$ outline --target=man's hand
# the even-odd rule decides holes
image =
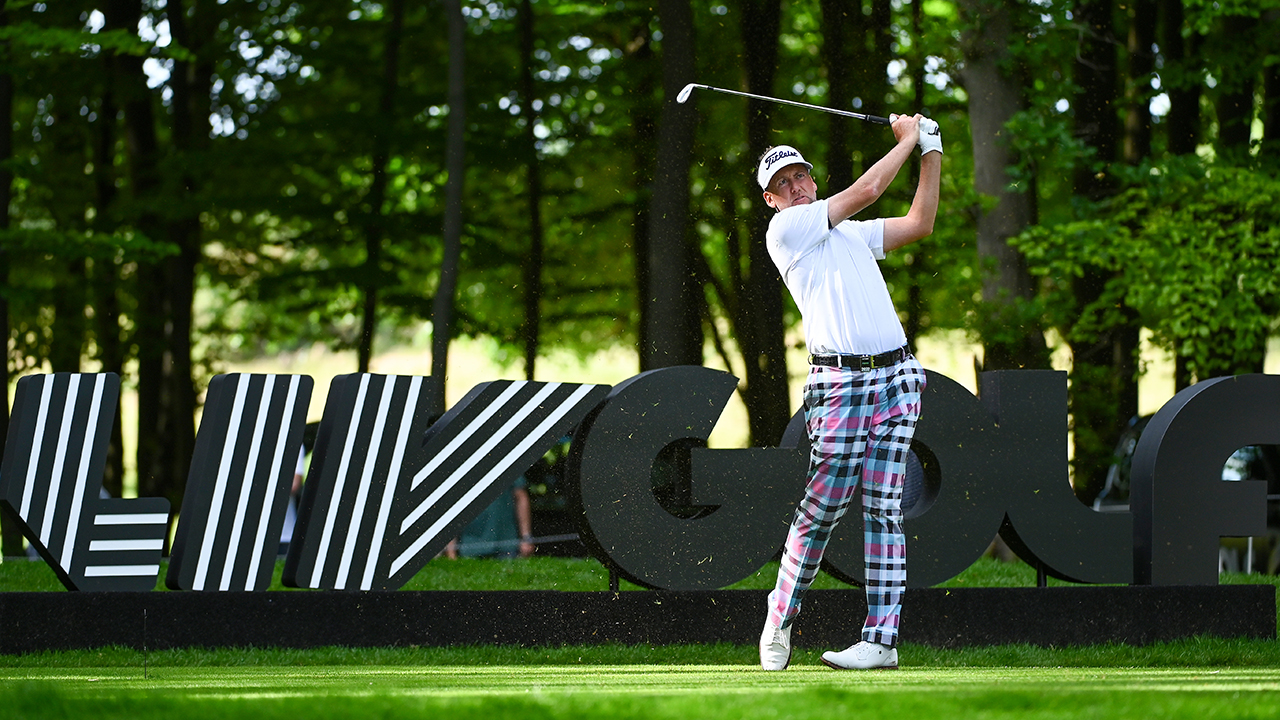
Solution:
[[[918,114],[913,116],[890,114],[891,129],[894,133],[896,140],[900,143],[908,142],[912,145],[919,144],[920,130],[919,124],[924,116]]]
[[[921,156],[935,151],[942,155],[942,144],[939,126],[934,120],[927,118],[921,118],[919,125],[919,139],[918,144],[921,150]]]

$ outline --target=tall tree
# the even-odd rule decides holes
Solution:
[[[745,399],[747,405],[751,444],[772,446],[780,440],[791,415],[784,338],[782,281],[764,243],[764,237],[773,211],[761,202],[752,202],[752,231],[747,241],[746,270],[739,296],[735,327],[744,360],[746,378]],[[746,3],[740,15],[742,37],[750,40],[744,46],[747,92],[772,97],[778,58],[778,40],[781,18],[781,2],[777,0],[754,0]],[[769,138],[772,127],[772,104],[753,99],[747,102],[747,125],[748,156],[754,163],[770,144]],[[760,191],[751,177],[742,180],[748,186],[747,196],[757,199]]]
[[[12,198],[13,176],[10,166],[13,155],[13,112],[14,84],[9,65],[13,61],[8,40],[0,42],[0,233],[8,232],[10,225],[10,206]],[[0,343],[4,343],[0,350],[0,388],[4,391],[0,402],[0,457],[3,457],[9,422],[9,396],[10,370],[9,343],[10,331],[9,308],[10,264],[7,240],[0,238]],[[16,523],[5,512],[0,512],[0,556],[17,556],[22,554],[22,535]],[[10,15],[6,8],[0,6],[0,29],[10,25]]]
[[[1197,58],[1198,35],[1192,34],[1190,38],[1183,38],[1185,23],[1183,0],[1160,0],[1160,48],[1164,63],[1162,74],[1162,87],[1168,91],[1170,108],[1165,120],[1167,127],[1167,152],[1172,155],[1188,155],[1195,152],[1200,130],[1200,91],[1201,83]]]
[[[362,326],[358,350],[358,372],[368,372],[379,317],[378,300],[380,286],[384,283],[382,265],[385,230],[384,206],[396,119],[396,100],[399,93],[399,69],[406,0],[391,0],[385,33],[380,93],[376,116],[371,124],[373,131],[373,152],[371,160],[371,177],[363,208],[365,245],[365,258],[362,276]]]
[[[1116,322],[1102,328],[1083,326],[1077,321],[1092,307],[1101,303],[1114,271],[1087,264],[1071,282],[1076,306],[1064,334],[1072,351],[1072,389],[1070,398],[1072,417],[1074,483],[1079,498],[1091,498],[1101,489],[1117,437],[1137,408],[1134,353],[1137,329]],[[1106,200],[1118,190],[1118,174],[1112,165],[1121,159],[1123,145],[1127,157],[1134,157],[1145,148],[1149,153],[1149,138],[1142,120],[1143,109],[1136,108],[1132,99],[1127,107],[1126,122],[1136,133],[1125,134],[1117,115],[1121,104],[1120,34],[1116,31],[1114,0],[1086,0],[1076,8],[1075,17],[1081,28],[1074,70],[1077,91],[1072,100],[1076,136],[1086,150],[1074,169],[1073,194],[1095,204]],[[1146,55],[1129,60],[1131,69],[1146,68]],[[1135,49],[1145,28],[1128,37]],[[1131,94],[1138,90],[1129,84]]]
[[[117,228],[116,213],[117,183],[120,179],[115,170],[117,131],[117,109],[110,80],[112,56],[105,53],[101,60],[106,80],[100,92],[99,112],[92,141],[95,212],[91,229],[95,234],[110,236]],[[120,271],[118,260],[114,255],[104,254],[93,259],[91,292],[94,320],[94,334],[97,356],[102,371],[124,376],[126,359],[121,330]],[[122,497],[124,488],[123,403],[117,403],[110,441],[104,466],[103,488],[114,497]]]
[[[523,326],[524,362],[526,379],[533,380],[540,345],[542,282],[544,235],[541,208],[543,194],[541,168],[538,155],[536,129],[538,114],[535,108],[536,99],[533,69],[535,46],[535,18],[531,0],[522,0],[520,11],[521,97],[521,113],[525,122],[524,161],[526,172],[526,202],[528,217],[529,251],[523,266],[524,321]]]
[[[166,178],[166,196],[170,198],[165,219],[165,237],[176,250],[165,261],[165,341],[163,381],[166,387],[167,441],[165,456],[171,486],[181,495],[194,450],[197,397],[193,376],[194,308],[198,269],[203,253],[203,175],[211,160],[209,124],[214,66],[214,35],[219,19],[213,15],[214,4],[205,0],[169,0],[165,12],[174,41],[188,52],[176,60],[168,85],[173,92],[168,132],[170,137],[169,164],[177,166]],[[179,512],[180,502],[172,505]]]
[[[165,260],[152,258],[139,262],[132,290],[136,303],[133,336],[138,364],[138,407],[137,458],[138,492],[140,496],[167,497],[175,510],[180,507],[182,496],[182,478],[173,474],[176,463],[172,441],[175,422],[179,421],[172,413],[171,385],[166,381],[172,370],[169,341],[169,269]],[[161,152],[151,91],[146,85],[142,57],[118,52],[111,61],[113,93],[119,99],[124,116],[125,142],[131,204],[139,209],[132,223],[141,235],[154,242],[165,240],[164,223],[158,209],[163,207],[160,156]],[[111,0],[104,11],[106,30],[136,30],[142,18],[143,8],[140,0]]]
[[[1215,41],[1218,48],[1216,66],[1213,71],[1218,82],[1215,106],[1218,124],[1218,152],[1235,160],[1243,159],[1248,151],[1254,112],[1255,58],[1245,54],[1243,48],[1256,46],[1250,40],[1254,38],[1258,18],[1243,14],[1225,14],[1219,19]]]
[[[652,306],[647,296],[647,290],[650,286],[649,249],[650,214],[656,158],[658,116],[660,112],[660,104],[651,99],[656,95],[657,73],[652,70],[655,57],[647,13],[635,20],[625,46],[627,63],[636,70],[637,83],[633,88],[635,100],[628,109],[628,122],[633,138],[630,144],[631,154],[632,176],[635,189],[631,205],[631,239],[637,303],[636,335],[638,348],[649,347],[650,314]],[[644,370],[646,361],[643,351],[640,355],[640,368]]]
[[[1128,65],[1127,72],[1124,135],[1124,159],[1128,165],[1138,165],[1151,155],[1151,83],[1155,67],[1155,54],[1157,19],[1157,9],[1156,0],[1135,0],[1128,8],[1129,23],[1126,46]]]
[[[1255,89],[1262,76],[1263,62],[1257,49],[1262,47],[1263,37],[1258,33],[1260,20],[1257,11],[1246,11],[1241,7],[1217,18],[1213,74],[1218,80],[1215,107],[1218,125],[1216,152],[1229,163],[1244,165],[1251,163],[1251,135],[1255,114]],[[1216,368],[1216,374],[1263,373],[1266,354],[1266,334],[1260,334],[1252,338],[1258,346],[1252,354],[1252,362],[1242,363],[1238,353],[1227,347],[1212,347],[1205,366]],[[1260,233],[1267,233],[1265,226],[1257,228]],[[1204,374],[1198,374],[1197,380],[1208,379]]]
[[[1078,48],[1073,72],[1077,91],[1072,99],[1071,105],[1075,120],[1075,135],[1087,149],[1086,161],[1077,163],[1074,175],[1074,194],[1093,200],[1099,200],[1111,195],[1115,185],[1110,164],[1117,159],[1119,143],[1119,129],[1116,119],[1116,106],[1118,95],[1117,39],[1113,29],[1113,0],[1082,0],[1074,9],[1074,18],[1080,28]]]
[[[662,29],[662,80],[664,100],[658,127],[658,152],[649,219],[648,275],[649,286],[643,290],[644,302],[648,303],[646,343],[641,349],[641,368],[646,369],[702,363],[702,334],[698,308],[702,305],[693,294],[701,291],[694,281],[695,265],[690,237],[689,206],[689,174],[697,116],[692,105],[677,103],[676,98],[685,85],[694,81],[695,51],[693,14],[690,0],[659,0],[659,16]]]
[[[925,311],[924,284],[931,270],[932,264],[929,253],[908,252],[910,271],[906,274],[907,300],[903,307],[904,315],[904,332],[910,345],[915,346],[922,330]],[[924,35],[922,3],[912,3],[910,7],[910,21],[913,51],[909,63],[913,100],[910,110],[925,112],[926,106],[925,90],[927,53],[923,41]],[[913,154],[910,161],[911,176],[918,179],[920,170],[920,157]]]
[[[1152,119],[1150,109],[1152,80],[1154,76],[1157,18],[1156,0],[1136,0],[1128,8],[1129,23],[1126,47],[1127,66],[1123,153],[1124,162],[1133,167],[1150,160],[1152,152]],[[1139,406],[1138,390],[1140,326],[1136,311],[1122,304],[1118,325],[1114,331],[1113,380],[1111,387],[1118,409],[1106,426],[1113,430],[1105,435],[1106,442],[1113,446],[1126,422],[1138,414]]]
[[[1185,18],[1183,0],[1161,0],[1160,12],[1161,26],[1160,46],[1164,61],[1162,80],[1169,96],[1170,108],[1166,117],[1167,153],[1174,156],[1189,156],[1195,153],[1201,129],[1201,82],[1199,75],[1198,52],[1199,36],[1193,32],[1189,39],[1184,37]],[[1179,350],[1175,350],[1174,384],[1176,393],[1191,385],[1191,376],[1188,367],[1188,358]]]
[[[1272,167],[1280,167],[1280,61],[1264,65],[1263,72],[1263,140],[1260,156],[1266,164]],[[1276,48],[1277,38],[1280,33],[1280,9],[1273,9],[1266,12],[1263,17],[1265,30],[1263,37],[1269,38],[1272,44],[1271,51],[1280,54],[1280,48]]]
[[[454,304],[458,281],[462,234],[466,149],[465,38],[466,28],[460,0],[444,0],[448,33],[449,58],[448,67],[448,134],[446,148],[446,167],[447,175],[443,230],[444,250],[437,290],[433,301],[432,362],[431,379],[437,411],[443,412],[445,401],[445,380],[448,374],[448,353],[453,330],[455,308]]]
[[[977,240],[979,261],[984,265],[983,301],[988,307],[988,318],[983,334],[983,370],[1048,367],[1048,350],[1038,319],[1025,306],[1037,293],[1023,255],[1009,245],[1008,240],[1037,221],[1036,195],[1033,187],[1012,187],[1008,170],[1015,162],[1007,125],[1023,107],[1023,77],[1010,52],[1010,38],[1015,29],[1014,18],[1020,6],[1011,0],[964,0],[961,5],[966,27],[961,39],[965,65],[961,76],[968,94],[974,164],[974,189],[981,195],[993,199],[995,204],[978,209]]]
[[[853,100],[853,77],[850,48],[852,31],[861,31],[863,23],[860,3],[850,3],[843,0],[821,0],[821,11],[824,29],[821,51],[828,82],[828,106],[845,111]],[[851,124],[843,117],[832,115],[828,120],[828,152],[827,159],[828,187],[834,191],[851,185],[854,180],[848,130]]]

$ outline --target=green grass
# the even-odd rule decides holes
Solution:
[[[404,590],[494,590],[549,589],[568,591],[599,591],[609,589],[608,570],[596,560],[583,558],[534,557],[534,558],[499,561],[489,559],[463,558],[457,560],[437,559],[430,562],[404,586]],[[945,587],[1034,587],[1036,579],[1034,569],[1022,562],[1005,563],[984,557],[957,577],[941,585]],[[29,591],[64,591],[63,587],[52,570],[43,561],[11,560],[0,564],[0,592]],[[767,564],[751,576],[731,585],[730,589],[771,589],[775,581],[778,563]],[[812,587],[816,589],[839,589],[851,586],[821,572]],[[276,562],[271,590],[291,590],[281,584],[283,561]],[[168,564],[163,562],[156,590],[165,590],[163,580]],[[642,590],[637,586],[624,580],[620,584],[621,590]],[[1051,579],[1049,585],[1064,585],[1068,583]],[[1240,575],[1241,578],[1260,577]]]
[[[332,647],[311,649],[257,648],[182,649],[146,652],[123,647],[0,655],[0,673],[56,667],[65,669],[242,667],[311,666],[440,666],[469,667],[534,666],[703,665],[754,666],[758,659],[755,647],[717,643],[670,646],[638,646],[617,644],[529,648],[512,646],[361,648]],[[1223,666],[1280,669],[1280,644],[1270,640],[1229,640],[1217,638],[1193,638],[1142,646],[1115,644],[1053,648],[1020,644],[943,650],[904,642],[899,657],[904,667],[978,667],[1177,668]],[[797,648],[792,660],[795,666],[818,666],[822,649]]]
[[[609,589],[609,572],[599,561],[586,558],[535,557],[526,559],[502,560],[462,558],[456,560],[436,559],[429,563],[404,586],[404,590],[512,590],[545,589],[568,591],[603,591]],[[45,562],[20,559],[0,563],[0,592],[55,592],[66,590]],[[752,576],[732,585],[732,589],[772,589],[777,570],[777,563],[769,563]],[[825,574],[820,574],[814,588],[846,588],[851,587]],[[270,590],[292,590],[281,584],[283,561],[277,561]],[[164,575],[167,571],[167,561],[162,563],[156,590],[165,591]],[[643,590],[638,586],[623,580],[619,588],[625,591]],[[1028,584],[1034,584],[1034,575],[1032,571]]]
[[[909,644],[900,647],[901,671],[837,674],[819,663],[820,650],[798,647],[788,672],[759,672],[755,647],[721,644],[662,647],[610,645],[526,648],[499,646],[449,648],[187,649],[145,653],[124,647],[0,656],[0,703],[5,718],[283,718],[521,718],[717,718],[844,718],[876,712],[900,718],[1274,718],[1280,715],[1280,642],[1197,638],[1141,647],[1121,645],[1051,648],[1016,645],[945,650]],[[535,558],[505,562],[481,560],[433,561],[405,589],[520,589],[607,590],[609,573],[595,560]],[[1024,587],[1035,585],[1035,571],[1024,564],[983,560],[946,584],[950,587]],[[42,563],[10,562],[0,565],[0,591],[62,590],[54,574]],[[733,588],[772,588],[776,565],[771,564]],[[1274,576],[1223,575],[1222,582],[1278,584]],[[823,574],[814,587],[849,587]]]
[[[534,557],[529,559],[499,560],[468,558],[449,560],[441,558],[429,562],[403,589],[408,590],[503,590],[548,589],[568,591],[599,591],[608,589],[609,573],[597,560],[587,558]],[[1036,584],[1036,569],[1020,561],[1003,562],[984,556],[960,574],[938,587],[1030,587]],[[54,573],[43,561],[9,560],[0,564],[0,592],[31,591],[65,591]],[[749,577],[731,585],[730,589],[772,589],[779,564],[771,561]],[[1219,582],[1235,584],[1268,584],[1280,586],[1280,576],[1236,573],[1223,573]],[[812,586],[816,589],[842,589],[850,586],[824,573],[820,573]],[[270,590],[290,590],[281,584],[283,561],[277,561]],[[156,590],[165,590],[163,579],[168,564],[163,561]],[[643,589],[624,580],[620,585],[621,590],[639,590]],[[1049,586],[1067,586],[1072,584],[1052,578],[1048,579]]]
[[[796,666],[783,673],[764,673],[751,666],[700,665],[674,666],[662,663],[643,665],[540,666],[355,666],[154,668],[144,678],[140,668],[30,671],[0,688],[0,700],[10,718],[100,717],[144,720],[148,718],[481,718],[485,720],[559,718],[799,718],[830,719],[875,714],[903,718],[1275,718],[1280,674],[1272,669],[1202,668],[961,668],[913,667],[893,672],[837,673],[820,666]]]

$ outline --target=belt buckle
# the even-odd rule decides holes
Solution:
[[[859,358],[860,371],[866,372],[874,368],[874,360],[873,356],[867,355],[862,355]]]

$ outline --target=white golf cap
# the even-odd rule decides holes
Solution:
[[[757,179],[762,190],[767,190],[770,182],[777,171],[787,166],[798,163],[804,165],[812,171],[812,164],[805,161],[799,152],[789,145],[780,145],[772,148],[762,157],[758,168]]]

